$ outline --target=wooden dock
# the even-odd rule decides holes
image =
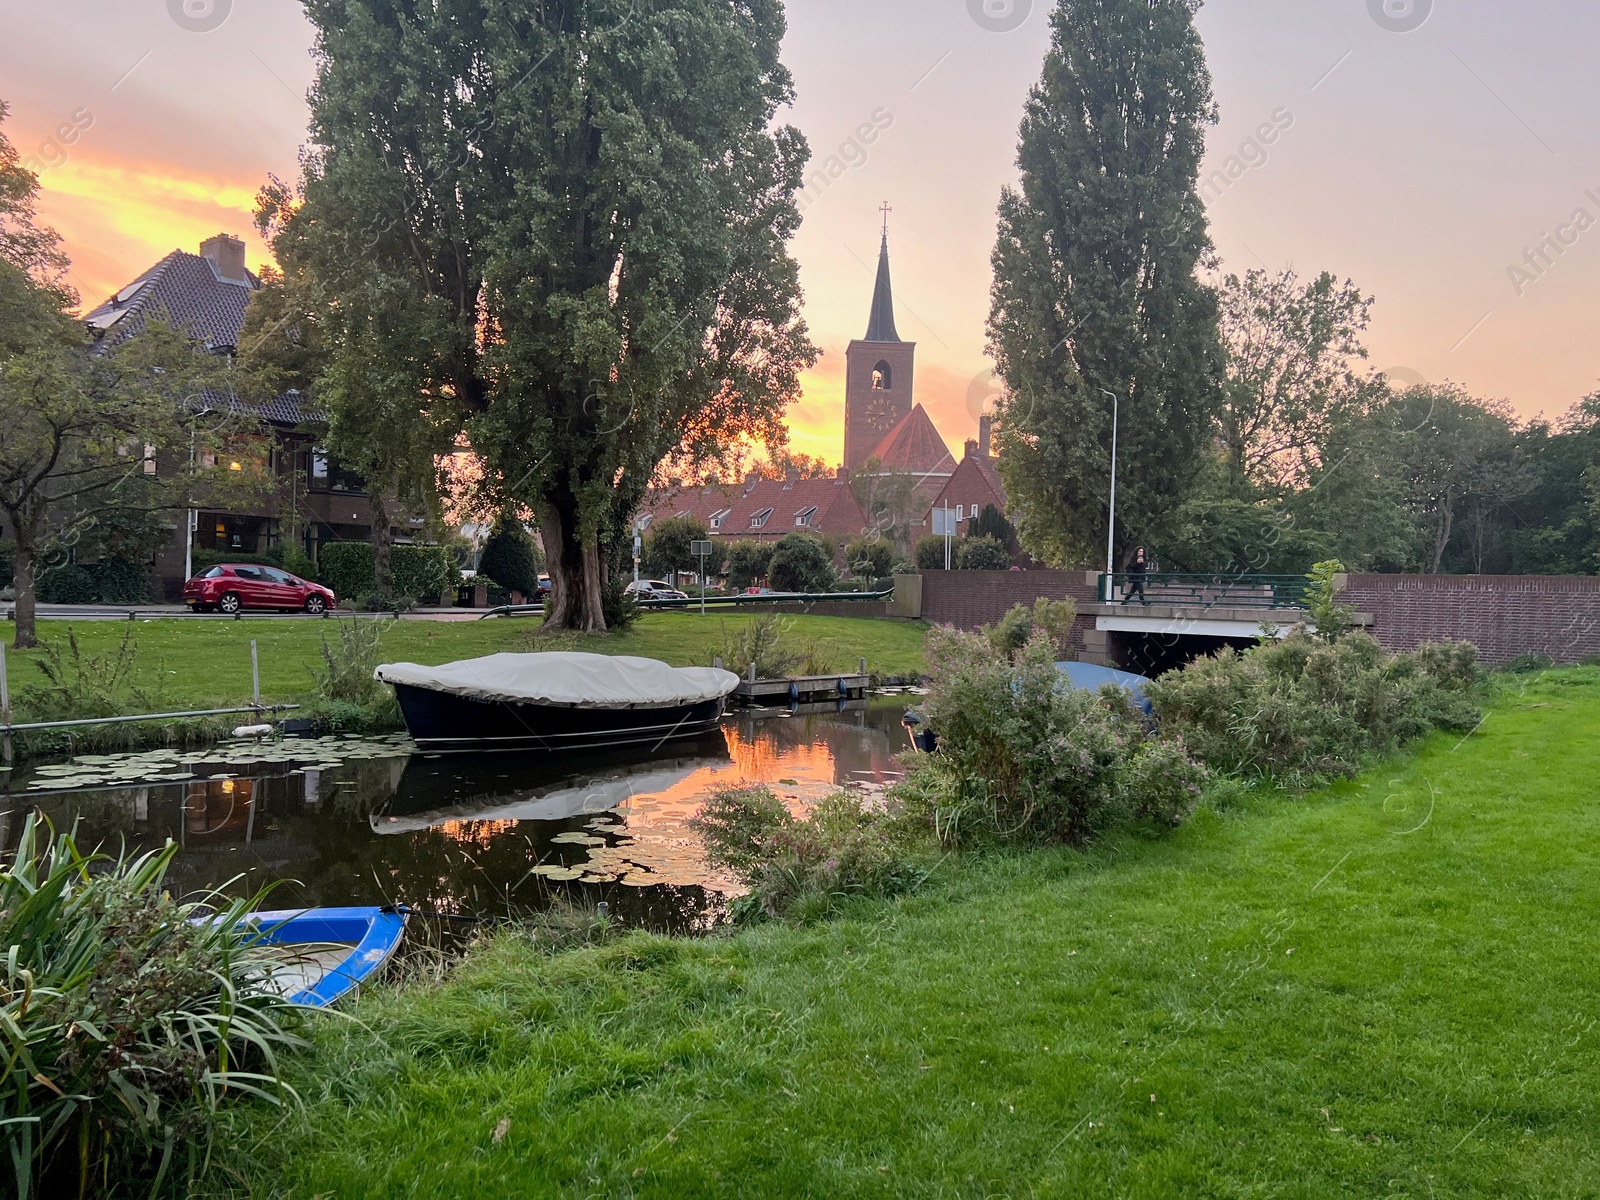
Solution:
[[[864,673],[853,673],[780,679],[742,680],[733,694],[734,704],[741,706],[782,706],[864,698],[870,683],[870,676]]]

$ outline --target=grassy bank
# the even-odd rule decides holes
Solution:
[[[250,641],[258,642],[263,700],[283,703],[305,701],[316,693],[310,667],[320,664],[322,638],[338,641],[334,623],[299,619],[205,620],[173,618],[138,621],[132,625],[139,647],[135,682],[158,693],[165,705],[174,708],[220,707],[249,703],[251,694]],[[918,674],[923,670],[921,623],[800,615],[784,617],[788,638],[824,643],[840,669],[854,670],[861,657],[880,675]],[[388,624],[382,648],[386,659],[433,664],[503,651],[553,648],[534,636],[538,623],[532,619],[499,619],[467,622],[400,621]],[[571,639],[569,648],[657,658],[675,665],[708,665],[729,634],[756,618],[748,615],[649,613],[623,633]],[[99,654],[115,648],[130,626],[122,621],[78,622],[40,621],[40,640],[63,643],[71,630],[85,652]],[[38,676],[30,661],[39,653],[8,650],[13,696]],[[26,720],[26,708],[19,706],[18,720]]]
[[[329,1021],[297,1080],[310,1109],[283,1124],[266,1111],[238,1111],[243,1186],[257,1196],[791,1195],[1402,1196],[1590,1195],[1600,1188],[1592,1081],[1599,1066],[1600,896],[1593,887],[1600,830],[1600,669],[1556,673],[1506,692],[1471,738],[1434,737],[1410,758],[1302,799],[1249,795],[1160,841],[1130,836],[1086,854],[1042,851],[946,865],[914,898],[852,907],[848,918],[810,929],[770,926],[699,942],[636,938],[547,958],[508,934],[486,948],[442,987],[369,997],[356,1011],[364,1025]]]

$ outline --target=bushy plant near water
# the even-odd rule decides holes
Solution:
[[[1180,743],[1160,742],[1142,723],[1124,691],[1111,686],[1095,694],[1067,686],[1055,665],[1059,648],[1047,629],[1036,628],[1016,653],[1002,653],[990,636],[947,629],[930,630],[926,643],[930,674],[924,713],[939,742],[937,754],[913,760],[907,779],[894,793],[909,818],[923,820],[943,844],[955,846],[997,841],[1083,844],[1111,825],[1132,818],[1153,818],[1166,825],[1181,822],[1197,802],[1207,774]]]
[[[10,1159],[4,1170],[20,1196],[153,1195],[199,1173],[209,1156],[211,1122],[223,1101],[248,1094],[278,1104],[293,1095],[277,1081],[277,1054],[301,1043],[293,1028],[301,1010],[260,985],[277,959],[251,940],[240,920],[258,898],[231,900],[215,892],[181,904],[166,891],[165,876],[178,847],[113,860],[82,854],[72,835],[53,836],[49,827],[31,816],[24,821],[11,865],[0,873],[0,1039],[6,1062],[0,1108]]]
[[[796,818],[768,788],[727,789],[714,794],[689,822],[704,842],[711,865],[733,871],[751,890],[734,905],[735,917],[821,917],[834,910],[840,901],[853,896],[890,896],[910,890],[921,878],[898,825],[886,812],[868,808],[861,794],[843,789],[821,800],[803,818]]]
[[[1469,642],[1428,644],[1411,653],[1390,654],[1367,633],[1351,633],[1330,644],[1301,630],[1284,639],[1241,651],[1229,648],[1159,678],[1146,688],[1163,729],[1181,737],[1211,769],[1248,776],[1270,776],[1289,786],[1302,786],[1320,778],[1353,774],[1367,757],[1390,752],[1435,728],[1468,731],[1480,722],[1485,675]]]
[[[994,625],[983,628],[983,632],[997,649],[1006,654],[1013,654],[1022,649],[1036,630],[1045,630],[1054,644],[1059,658],[1068,652],[1070,634],[1077,615],[1076,603],[1070,598],[1055,601],[1041,596],[1032,606],[1017,604]]]
[[[720,656],[726,669],[745,679],[754,664],[757,679],[777,679],[799,676],[831,674],[836,668],[833,645],[824,639],[803,639],[790,636],[788,621],[780,614],[764,612],[730,631],[726,621],[722,625],[723,641]]]
[[[333,728],[354,732],[392,728],[399,722],[398,705],[391,690],[373,676],[381,660],[382,636],[389,623],[379,619],[353,619],[338,621],[338,642],[331,642],[324,634],[320,648],[323,668],[307,667],[317,684],[321,714]]]

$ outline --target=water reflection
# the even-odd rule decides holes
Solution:
[[[173,840],[181,846],[170,879],[176,889],[225,886],[238,893],[276,882],[273,906],[403,903],[438,912],[493,916],[539,908],[563,894],[590,906],[603,899],[623,921],[662,930],[695,930],[719,920],[736,885],[708,868],[687,822],[712,789],[739,784],[767,783],[798,811],[840,785],[880,788],[900,772],[894,757],[907,748],[897,697],[880,698],[782,715],[736,715],[715,736],[651,753],[610,753],[585,759],[514,755],[420,755],[400,739],[285,742],[263,748],[224,746],[199,756],[160,751],[146,755],[89,756],[22,775],[1,786],[0,854],[30,807],[64,828],[77,820],[83,844],[148,848]]]

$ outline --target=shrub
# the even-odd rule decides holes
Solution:
[[[423,598],[442,597],[457,585],[460,575],[453,556],[444,546],[394,546],[391,551],[391,572],[394,591],[405,596]]]
[[[703,521],[693,517],[668,517],[653,522],[643,542],[642,557],[644,568],[650,575],[671,578],[679,571],[699,573],[701,560],[689,552],[694,541],[711,541],[707,527]],[[707,575],[720,573],[722,562],[721,542],[713,542],[713,554],[706,559]]]
[[[352,619],[338,621],[339,642],[331,645],[325,635],[321,641],[322,670],[308,666],[322,700],[377,709],[394,702],[387,687],[373,677],[380,662],[382,637],[386,624],[378,619]]]
[[[317,565],[298,545],[289,545],[282,548],[281,563],[279,564],[283,570],[302,579],[314,581],[317,577]]]
[[[1309,583],[1306,593],[1307,614],[1315,628],[1315,635],[1325,642],[1336,642],[1348,632],[1353,623],[1354,610],[1337,604],[1335,576],[1345,571],[1344,565],[1336,559],[1315,563],[1307,577]]]
[[[915,565],[920,570],[925,571],[945,569],[945,537],[937,535],[927,535],[917,540],[914,549]]]
[[[930,630],[926,640],[930,678],[924,713],[939,742],[939,753],[918,761],[903,800],[930,822],[940,840],[952,846],[991,839],[1082,843],[1126,814],[1121,769],[1146,736],[1120,689],[1095,694],[1064,686],[1055,665],[1056,649],[1047,633],[1037,630],[1015,656],[996,654],[988,637],[945,628]]]
[[[980,513],[969,525],[969,535],[975,537],[991,537],[1009,549],[1016,540],[1016,530],[994,504],[986,504]]]
[[[1131,815],[1139,819],[1150,820],[1162,825],[1179,825],[1190,816],[1201,797],[1210,776],[1206,767],[1191,758],[1181,742],[1151,739],[1145,741],[1127,763],[1123,779],[1124,797]]]
[[[43,721],[116,716],[156,710],[156,697],[137,683],[138,644],[130,628],[125,628],[119,643],[98,655],[83,652],[74,631],[69,625],[65,650],[56,642],[42,642],[39,657],[33,661],[45,681],[22,690],[18,700],[34,720]]]
[[[772,546],[752,541],[739,541],[728,546],[726,560],[728,585],[731,589],[743,590],[756,585],[759,580],[766,577],[770,569],[773,550]]]
[[[1011,565],[1010,556],[1003,543],[990,536],[969,536],[959,540],[955,547],[954,564],[959,571],[1006,571]]]
[[[832,644],[818,640],[798,642],[784,638],[786,620],[777,614],[768,612],[755,617],[739,627],[731,636],[726,623],[722,626],[723,642],[720,656],[727,671],[746,677],[753,663],[758,679],[786,678],[790,674],[806,675],[827,675],[833,671]]]
[[[1036,629],[1045,630],[1055,647],[1057,661],[1067,656],[1072,636],[1072,623],[1078,619],[1078,605],[1072,600],[1053,600],[1041,595],[1030,608],[1025,604],[1019,604],[994,624],[984,628],[983,632],[995,649],[1014,654],[1026,645]]]
[[[335,542],[323,544],[319,549],[318,562],[321,582],[332,590],[340,600],[350,600],[367,595],[375,590],[375,579],[371,544],[366,542]]]
[[[1515,674],[1531,674],[1552,669],[1555,665],[1554,659],[1550,656],[1542,653],[1523,653],[1515,657],[1506,665],[1505,670]]]
[[[711,864],[734,871],[751,891],[744,903],[736,903],[736,916],[822,916],[836,909],[839,901],[851,896],[889,896],[909,890],[919,878],[895,836],[894,824],[884,813],[867,810],[859,793],[843,789],[820,801],[805,818],[795,818],[767,788],[759,787],[717,792],[690,822],[691,828],[704,839]]]
[[[143,604],[149,599],[149,586],[148,573],[141,564],[130,559],[114,555],[104,559],[93,568],[96,585],[96,600],[101,603],[116,604]]]
[[[799,532],[786,535],[774,546],[769,571],[769,581],[775,591],[807,593],[822,593],[831,590],[836,579],[831,553],[821,540],[813,536]]]
[[[241,920],[261,897],[233,900],[213,891],[182,904],[173,899],[164,880],[178,846],[115,861],[83,855],[70,834],[55,837],[31,815],[24,820],[11,867],[0,872],[0,944],[6,945],[0,1038],[6,1050],[7,1074],[1,1107],[17,1195],[100,1195],[138,1178],[140,1193],[156,1194],[168,1178],[198,1175],[208,1157],[213,1118],[225,1098],[251,1096],[278,1103],[293,1094],[276,1079],[276,1053],[304,1043],[291,1031],[299,1010],[260,984],[280,960],[252,941]]]
[[[41,571],[37,584],[36,592],[39,602],[51,604],[87,604],[96,602],[98,593],[97,582],[94,572],[86,566],[70,562]]]
[[[893,546],[883,538],[874,536],[861,536],[851,541],[846,547],[845,556],[852,574],[859,579],[875,581],[889,575],[895,560],[895,552]]]
[[[1370,635],[1354,632],[1331,645],[1300,630],[1279,642],[1266,643],[1242,652],[1230,648],[1157,679],[1145,689],[1165,730],[1179,737],[1213,770],[1250,776],[1273,776],[1292,786],[1306,785],[1324,776],[1353,774],[1366,756],[1390,752],[1434,728],[1469,730],[1482,718],[1478,700],[1484,678],[1473,647],[1464,643],[1425,646],[1411,654],[1389,655]]]
[[[478,573],[502,587],[531,597],[537,594],[538,559],[535,544],[520,522],[513,517],[501,519],[495,531],[485,542],[479,559]]]

